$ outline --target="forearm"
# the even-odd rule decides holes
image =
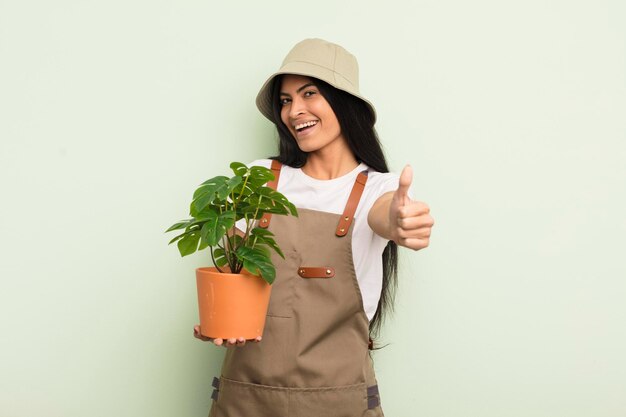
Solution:
[[[388,192],[379,197],[370,210],[368,214],[368,223],[370,227],[375,233],[384,238],[390,240],[394,240],[392,231],[394,231],[390,224],[390,217],[389,215],[390,207],[394,192]]]

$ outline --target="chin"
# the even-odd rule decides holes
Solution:
[[[306,141],[300,141],[296,140],[296,143],[299,149],[303,152],[311,152],[317,150],[317,148],[306,143]]]

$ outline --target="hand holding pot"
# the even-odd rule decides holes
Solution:
[[[246,339],[242,338],[237,338],[225,339],[217,338],[215,339],[206,337],[201,334],[199,324],[194,327],[194,337],[203,341],[208,341],[212,342],[217,346],[231,347],[234,346],[244,346],[246,343]],[[259,336],[254,339],[249,339],[256,343],[260,342],[263,337]]]

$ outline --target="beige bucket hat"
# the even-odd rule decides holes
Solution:
[[[313,77],[324,81],[336,88],[344,91],[364,101],[368,105],[375,122],[376,114],[374,106],[359,93],[359,73],[357,59],[341,46],[321,39],[305,39],[294,46],[285,58],[279,70],[270,76],[264,84],[258,94],[256,100],[256,104],[261,113],[271,121],[275,123],[272,107],[272,82],[275,77],[281,74],[293,74]]]

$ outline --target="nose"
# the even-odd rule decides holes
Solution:
[[[305,110],[305,106],[304,102],[301,98],[296,96],[296,97],[292,98],[292,100],[290,108],[289,115],[291,119],[296,119],[299,115],[304,114]]]

